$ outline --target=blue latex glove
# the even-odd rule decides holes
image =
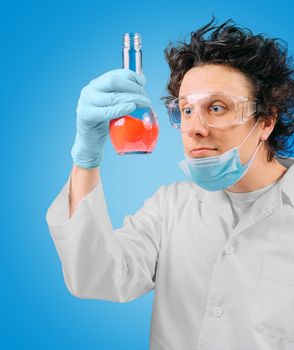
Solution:
[[[109,133],[109,121],[133,112],[137,108],[151,106],[150,100],[145,92],[144,87],[146,83],[146,79],[144,75],[139,75],[133,71],[128,69],[115,69],[104,74],[93,80],[81,90],[77,108],[77,116],[76,125],[77,129],[75,141],[71,150],[71,154],[74,164],[83,168],[94,168],[99,166],[102,158],[102,151]]]

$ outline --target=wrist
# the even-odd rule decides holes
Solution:
[[[79,168],[88,169],[96,168],[100,165],[102,157],[102,148],[98,151],[94,152],[92,150],[80,145],[76,143],[75,142],[71,150],[71,156],[73,160],[73,164]]]

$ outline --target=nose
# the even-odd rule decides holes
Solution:
[[[182,125],[181,128],[182,132],[186,132],[190,137],[192,137],[196,134],[200,134],[204,135],[204,136],[208,134],[208,128],[206,124],[202,121],[199,112],[195,112],[187,122],[186,120],[182,128]]]

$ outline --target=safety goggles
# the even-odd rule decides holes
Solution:
[[[203,92],[199,93],[191,93],[169,101],[165,102],[171,124],[174,128],[181,129],[181,131],[188,131],[192,126],[195,116],[199,116],[202,123],[209,127],[224,128],[233,125],[243,124],[253,117],[259,112],[258,108],[257,99],[253,99],[243,96],[233,96],[225,93],[213,92]]]

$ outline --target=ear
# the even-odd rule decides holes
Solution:
[[[276,107],[272,107],[271,112],[272,110],[272,115],[270,116],[265,117],[261,122],[261,128],[262,130],[260,135],[260,139],[264,141],[268,138],[274,128],[277,121],[278,115],[278,110]]]

